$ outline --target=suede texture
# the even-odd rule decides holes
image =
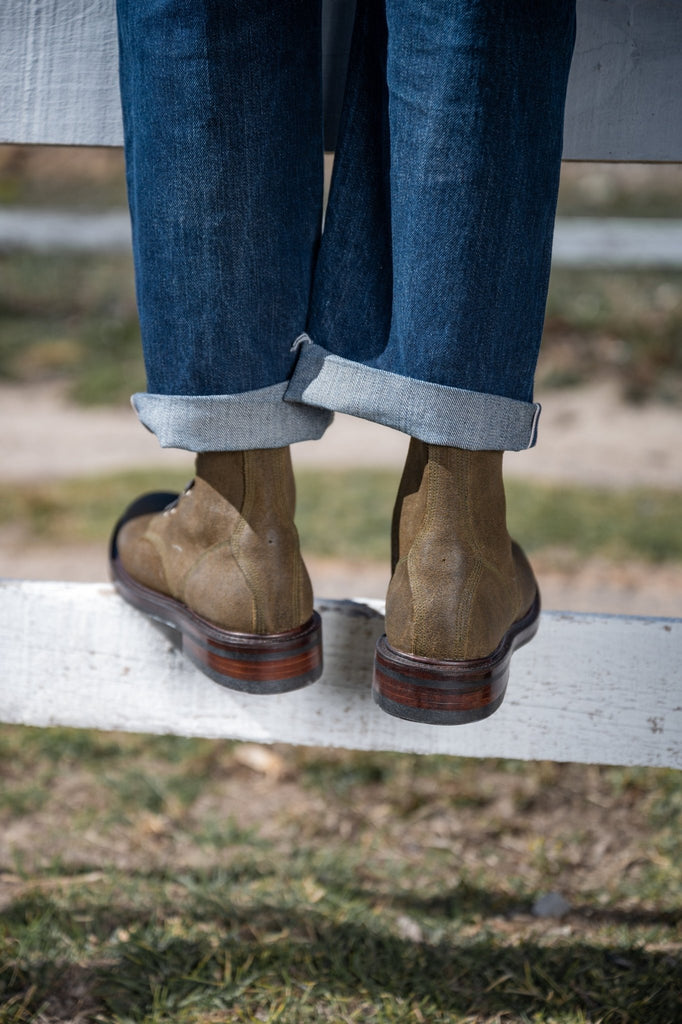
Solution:
[[[300,553],[298,535],[294,524],[295,488],[289,448],[201,453],[196,457],[196,474],[192,485],[163,513],[140,517],[125,524],[118,536],[118,554],[123,567],[138,583],[176,599],[213,624],[230,631],[262,635],[278,633],[299,627],[312,616],[313,604],[311,583]]]
[[[529,610],[537,591],[536,579],[522,550],[510,539],[506,524],[506,506],[502,475],[502,451],[472,451],[411,441],[394,511],[392,538],[394,569],[386,601],[386,635],[391,646],[402,652],[435,660],[464,661],[488,657],[497,647],[511,625]]]

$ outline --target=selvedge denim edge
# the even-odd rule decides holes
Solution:
[[[529,402],[416,380],[339,357],[311,342],[301,345],[298,361],[284,398],[286,403],[301,403],[349,414],[374,421],[404,432],[427,443],[477,450],[523,450],[535,445],[541,405]]]
[[[132,396],[131,402],[141,422],[155,434],[161,446],[185,449],[193,452],[258,449],[282,447],[298,441],[319,439],[334,417],[329,410],[282,401],[288,385],[284,383],[236,395],[171,396],[138,392]]]

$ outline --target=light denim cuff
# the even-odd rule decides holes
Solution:
[[[288,385],[284,383],[235,395],[180,396],[139,393],[132,395],[131,402],[140,420],[159,440],[161,446],[184,449],[194,452],[241,450],[283,447],[294,442],[320,438],[333,418],[333,413],[323,409],[282,401]]]
[[[312,343],[301,343],[299,357],[285,397],[286,402],[303,403],[353,415],[392,427],[427,443],[477,450],[520,450],[532,447],[536,443],[540,405],[490,394],[475,392],[413,379],[339,357]]]

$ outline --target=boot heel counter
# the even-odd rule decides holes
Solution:
[[[414,601],[410,579],[407,558],[401,558],[397,563],[390,581],[386,597],[385,630],[388,641],[394,648],[410,653],[414,653],[415,616]]]

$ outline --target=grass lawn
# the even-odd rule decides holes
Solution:
[[[682,794],[679,772],[342,752],[209,741],[4,727],[0,729],[0,1019],[3,1023],[72,1021],[201,1024],[220,1021],[313,1022],[526,1022],[672,1024],[680,1019],[682,988],[681,828]],[[537,899],[547,893],[561,894],[566,904],[555,916],[538,916]]]
[[[552,486],[511,480],[506,484],[510,531],[531,554],[558,555],[564,567],[593,555],[618,562],[634,559],[657,563],[682,560],[682,521],[679,492],[640,488],[622,492],[566,485]],[[389,526],[399,473],[388,471],[355,469],[338,471],[304,470],[297,471],[297,521],[304,551],[318,556],[385,561],[389,559]],[[20,522],[25,540],[50,540],[56,543],[105,542],[123,507],[144,490],[181,490],[187,482],[187,476],[154,470],[132,472],[39,484],[0,484],[0,525]]]

